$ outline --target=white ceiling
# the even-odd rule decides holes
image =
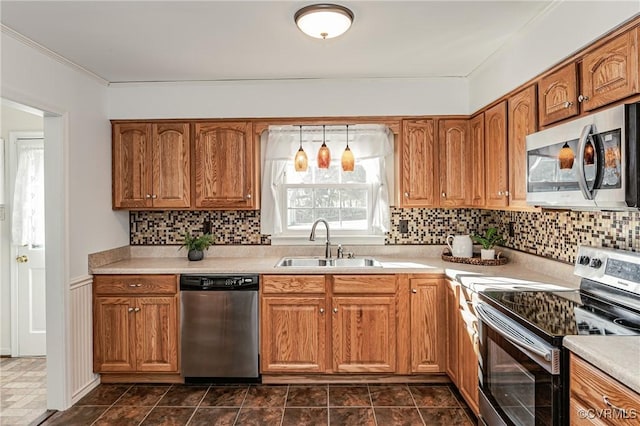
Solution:
[[[328,40],[313,39],[299,31],[293,21],[294,12],[312,1],[15,1],[2,0],[0,4],[1,20],[3,24],[110,82],[189,81],[218,80],[332,78],[359,78],[467,76],[519,30],[548,7],[551,1],[334,1],[350,8],[355,14],[354,24],[344,36]]]

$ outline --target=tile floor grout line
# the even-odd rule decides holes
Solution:
[[[134,385],[130,385],[127,389],[125,389],[119,397],[110,405],[109,405],[101,415],[91,423],[91,426],[93,425],[104,416],[104,414],[108,412],[110,409],[114,407],[117,402],[121,399],[123,395],[127,393]],[[96,389],[103,384],[99,384],[95,389]],[[74,406],[76,405],[75,403]]]
[[[330,404],[329,397],[330,399],[329,390],[329,385],[327,382],[326,387],[326,391],[327,409],[327,425],[330,426],[331,422],[330,421]]]
[[[166,394],[172,389],[174,385],[172,383],[167,390],[163,393],[157,401],[155,405],[151,407],[151,408],[149,411],[142,419],[138,424],[138,426],[141,426],[142,424],[153,410],[157,407],[159,403]]]
[[[240,415],[240,413],[244,406],[244,404],[247,398],[249,390],[251,387],[251,385],[248,385],[245,390],[245,393],[242,402],[241,402],[233,422],[232,425],[236,425]]]
[[[283,410],[280,422],[280,426],[283,426],[284,418],[286,411],[287,401],[290,388],[290,385],[287,385],[287,388],[285,393],[284,404]]]
[[[412,399],[414,403],[414,405],[418,413],[418,414],[424,425],[426,425],[426,422],[418,406],[414,395],[413,394],[409,385],[407,385],[407,388]]]
[[[196,406],[194,411],[185,424],[185,426],[188,426],[191,421],[195,415],[199,408],[202,402],[206,396],[209,391],[211,387],[211,385],[208,385],[207,388],[203,394],[203,395],[200,400]]]
[[[374,419],[375,425],[378,426],[377,416],[375,412],[375,408],[374,408],[371,394],[369,382],[365,385],[367,386],[367,390],[369,397],[370,405],[371,403],[370,408],[372,412]]]

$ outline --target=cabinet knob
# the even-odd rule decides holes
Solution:
[[[153,199],[157,199],[158,198],[157,194],[154,194],[150,197]]]
[[[503,191],[498,191],[497,194],[498,196],[502,196],[503,195]]]
[[[324,308],[320,308],[320,310],[319,310],[321,314],[325,312],[325,309]]]
[[[145,197],[147,199],[151,199],[151,194],[146,194]]]
[[[417,289],[412,289],[412,291],[411,289],[412,293],[415,293],[413,294],[417,293]]]
[[[134,284],[130,284],[127,286],[134,288],[138,288],[142,286],[142,284],[138,283]]]
[[[564,107],[567,108],[569,108],[574,105],[574,103],[569,101],[567,101],[564,103]]]
[[[405,192],[404,195],[405,197],[409,197],[409,192]]]
[[[504,194],[505,196],[509,196],[510,194],[510,192],[509,191],[505,191]]]
[[[585,102],[589,100],[589,97],[587,96],[585,96],[581,94],[581,95],[578,96],[578,101],[581,102]]]
[[[246,199],[251,199],[252,198],[251,194],[247,194],[246,197]]]
[[[134,308],[130,307],[128,308],[128,312],[133,312],[134,310]]]
[[[137,306],[134,310],[136,313],[140,311],[140,308],[138,307]]]
[[[334,308],[333,311],[335,313],[339,312],[338,311],[338,308]]]
[[[443,198],[446,198],[446,193],[444,192],[442,192],[441,195]]]

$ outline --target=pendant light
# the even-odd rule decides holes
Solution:
[[[348,30],[353,22],[354,16],[353,12],[349,9],[343,6],[334,4],[314,4],[302,8],[295,13],[294,18],[296,24],[300,30],[311,37],[325,39],[339,36]]]
[[[560,165],[560,170],[567,169],[571,169],[573,166],[575,156],[570,146],[566,141],[559,153],[558,157]]]
[[[348,131],[349,125],[346,125],[346,146],[345,150],[342,155],[341,162],[343,171],[347,171],[350,172],[354,171],[355,161],[354,156],[349,146],[349,136]]]
[[[318,152],[317,157],[317,162],[318,168],[325,169],[329,168],[331,157],[330,151],[326,144],[325,133],[325,125],[323,125],[323,142]]]
[[[308,159],[306,154],[302,147],[302,125],[300,125],[300,145],[299,149],[296,154],[294,159],[294,163],[295,171],[299,172],[303,172],[307,170],[308,164]]]

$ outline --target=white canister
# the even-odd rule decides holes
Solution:
[[[473,257],[473,244],[471,239],[469,235],[454,235],[452,234],[447,236],[446,241],[447,245],[451,251],[452,256],[457,257],[465,257],[469,258]]]

